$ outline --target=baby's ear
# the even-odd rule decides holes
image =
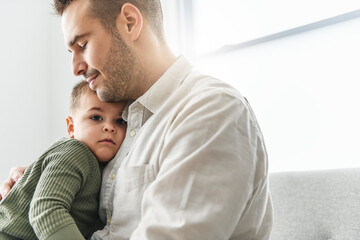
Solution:
[[[71,116],[67,116],[69,117],[66,117],[67,129],[67,131],[69,138],[74,138],[74,127],[73,120]]]

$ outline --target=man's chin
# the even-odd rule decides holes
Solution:
[[[115,102],[114,99],[111,98],[107,95],[102,92],[98,89],[96,91],[97,95],[100,100],[100,101],[108,103],[113,103]]]
[[[91,84],[89,84],[90,89],[94,91],[97,91],[96,87]]]
[[[98,89],[97,88],[96,92],[99,99],[103,102],[108,102],[105,100],[107,99],[102,96],[104,95],[102,95],[100,90]]]

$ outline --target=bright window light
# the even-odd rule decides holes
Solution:
[[[193,17],[194,21],[193,34],[194,41],[193,50],[195,54],[199,54],[218,49],[223,46],[237,44],[276,33],[326,19],[360,9],[360,0],[303,0],[299,1],[279,0],[222,0],[221,2],[212,0],[193,0]]]

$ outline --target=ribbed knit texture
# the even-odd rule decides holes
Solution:
[[[98,219],[98,194],[100,189],[101,179],[101,175],[98,162],[95,157],[91,152],[84,144],[77,140],[63,138],[52,145],[38,160],[28,167],[24,175],[8,194],[0,203],[0,231],[19,238],[28,240],[37,239],[45,239],[54,234],[61,229],[75,223],[84,237],[92,232],[94,226]]]

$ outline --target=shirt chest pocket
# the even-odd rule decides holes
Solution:
[[[135,189],[144,188],[155,179],[155,175],[154,166],[150,164],[148,165],[143,165],[127,167],[124,167],[121,172],[125,190],[127,192],[133,191]]]

